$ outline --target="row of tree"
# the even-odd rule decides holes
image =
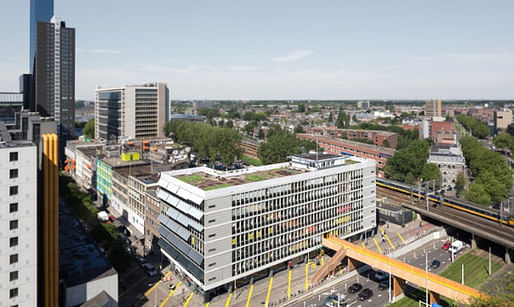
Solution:
[[[295,135],[283,130],[279,126],[275,126],[268,129],[267,142],[260,145],[258,152],[259,159],[265,164],[270,164],[283,162],[287,162],[287,156],[308,152],[312,150],[316,150],[317,145],[313,142],[296,138]]]
[[[209,157],[211,161],[221,161],[226,165],[231,165],[235,159],[240,157],[242,152],[240,148],[240,141],[242,136],[236,131],[232,129],[200,123],[191,122],[179,120],[173,120],[166,123],[163,129],[166,136],[172,136],[176,142],[190,146],[201,158],[205,157]]]
[[[471,136],[461,137],[460,142],[462,146],[463,153],[470,167],[472,175],[475,178],[465,194],[466,198],[470,201],[485,205],[491,205],[492,202],[499,203],[507,198],[513,182],[513,173],[507,163],[500,154],[496,153],[485,148],[480,141]]]
[[[494,144],[497,148],[510,151],[510,153],[514,152],[514,137],[511,135],[507,133],[504,132],[499,134],[493,139]]]
[[[468,131],[471,131],[472,135],[479,138],[484,138],[488,136],[490,132],[488,126],[482,122],[476,119],[469,116],[463,114],[459,114],[456,118]]]

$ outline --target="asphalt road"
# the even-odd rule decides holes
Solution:
[[[369,307],[387,306],[389,301],[389,290],[378,290],[378,282],[372,280],[368,277],[372,271],[368,271],[360,275],[351,278],[343,282],[319,295],[311,297],[304,302],[297,305],[298,307],[303,306],[314,306],[319,307],[324,306],[323,302],[326,297],[332,294],[344,294],[346,297],[347,306],[360,307],[370,306]],[[447,250],[443,250],[441,247],[448,238],[432,241],[413,251],[397,259],[425,270],[425,253],[426,251],[429,265],[434,260],[439,260],[441,264],[437,269],[428,268],[430,272],[438,274],[444,270],[451,262],[451,256]],[[347,288],[356,282],[360,283],[365,288],[370,288],[373,292],[373,296],[369,299],[365,301],[358,300],[358,293],[352,294],[348,294]],[[462,251],[454,257],[456,259],[464,252]]]

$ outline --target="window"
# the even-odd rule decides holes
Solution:
[[[10,152],[9,156],[9,160],[10,162],[17,161],[18,161],[18,152]]]
[[[18,169],[10,169],[10,177],[9,177],[10,179],[17,178],[18,178]]]
[[[9,280],[12,281],[18,280],[18,271],[12,271],[14,272],[10,272],[9,278],[10,276]]]
[[[12,220],[10,221],[10,225],[9,229],[11,230],[18,229],[18,220]]]
[[[9,212],[9,213],[13,213],[18,211],[18,203],[10,203]]]
[[[14,237],[10,238],[10,245],[8,246],[13,247],[18,245],[18,237]]]
[[[14,289],[10,289],[9,295],[10,299],[14,298],[18,296],[18,288],[12,288]]]
[[[18,262],[18,254],[14,254],[10,255],[10,262],[8,263],[13,264],[14,264]]]
[[[17,195],[18,193],[18,186],[10,186],[9,194],[10,196]]]

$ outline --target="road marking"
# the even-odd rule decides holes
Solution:
[[[193,293],[191,293],[187,299],[183,306],[186,307],[187,307],[187,306],[192,298],[193,297]]]
[[[156,282],[154,286],[153,286],[143,294],[146,296],[147,296],[161,283],[162,279],[161,279],[157,282]],[[163,278],[167,278],[171,273],[171,271],[167,273],[166,273]]]
[[[269,302],[272,286],[273,281],[273,277],[270,277],[270,278],[267,294],[265,302],[265,305],[263,306],[267,307],[269,306]]]
[[[287,294],[287,298],[289,301],[291,294],[291,279],[292,271],[290,270],[288,270],[288,285]]]
[[[207,302],[205,305],[205,307],[209,307],[210,303],[211,302]]]
[[[366,248],[365,244],[363,243],[365,242],[361,242],[363,248]]]
[[[120,295],[118,296],[121,297],[128,293],[129,292],[138,285],[142,282],[146,280],[146,276],[143,276],[140,280],[135,283]]]
[[[324,264],[324,258],[322,254],[321,259],[321,266],[325,265]]]
[[[233,294],[233,292],[230,292],[226,302],[225,305],[225,307],[228,307],[230,304],[231,299]]]
[[[174,293],[176,290],[182,283],[183,282],[179,281],[173,290],[170,291],[168,295],[159,306],[159,307],[163,307],[171,297]]]
[[[388,234],[384,234],[384,236],[394,251],[395,248],[391,241],[387,235]]]
[[[305,270],[305,290],[308,290],[308,284],[309,286],[308,279],[309,265],[307,264],[306,263]]]
[[[249,307],[250,305],[250,303],[254,287],[254,284],[251,284],[250,286],[248,295],[246,303],[246,307]]]
[[[379,253],[382,254],[382,251],[375,237],[373,237],[373,240],[375,244],[378,249]]]
[[[401,234],[402,233],[397,233],[397,234],[401,241],[405,244],[406,243],[404,239]]]

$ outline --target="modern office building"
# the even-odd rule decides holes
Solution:
[[[0,121],[3,121],[5,123],[14,122],[16,113],[20,113],[23,108],[24,104],[24,97],[23,93],[15,92],[0,92]]]
[[[388,158],[393,156],[396,150],[391,148],[387,148],[369,144],[327,136],[322,136],[307,134],[295,134],[298,138],[311,141],[317,143],[319,147],[323,149],[328,153],[338,155],[352,155],[367,159],[371,159],[376,161],[376,166],[380,169],[384,167]]]
[[[75,132],[75,29],[67,27],[64,21],[59,18],[54,16],[50,22],[37,22],[37,35],[35,65],[34,75],[35,89],[35,96],[37,107],[37,111],[44,117],[53,117],[56,123],[60,146],[59,155],[60,158],[64,157],[64,147],[67,140],[74,138]]]
[[[37,228],[37,183],[37,147],[28,141],[17,141],[7,142],[2,134],[2,144],[0,144],[0,175],[3,179],[0,183],[0,187],[2,196],[0,210],[0,237],[2,249],[0,256],[1,265],[0,270],[0,292],[2,305],[9,306],[29,307],[37,306],[38,293],[37,288],[38,251]]]
[[[30,0],[30,20],[29,55],[29,70],[32,74],[34,68],[34,64],[36,52],[37,30],[37,22],[44,22],[48,23],[54,15],[54,0]]]
[[[95,107],[95,138],[109,141],[116,142],[123,138],[140,138],[163,137],[163,126],[169,118],[169,91],[165,83],[145,83],[141,85],[128,85],[123,87],[113,88],[97,88],[96,92]]]
[[[425,106],[425,117],[441,117],[442,115],[442,103],[441,99],[435,99],[431,100],[427,100]]]
[[[376,226],[375,164],[373,160],[324,154],[306,154],[291,157],[289,162],[224,172],[202,167],[161,173],[157,195],[161,199],[160,232],[159,246],[176,270],[183,272],[199,291],[208,299],[220,288],[227,288],[236,282],[247,281],[257,274],[265,275],[272,270],[287,266],[289,262],[303,261],[310,252],[315,252],[320,246],[323,235],[330,234],[344,238],[355,238]]]

